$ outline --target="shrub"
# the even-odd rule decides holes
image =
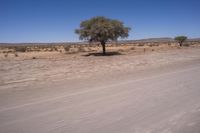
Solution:
[[[14,54],[16,58],[17,57],[20,56],[16,53]]]
[[[65,51],[69,51],[71,47],[69,46],[64,46]]]
[[[142,43],[138,44],[138,46],[145,46],[143,45],[145,44]]]
[[[129,49],[134,50],[135,50],[135,47],[132,47]]]
[[[24,46],[17,46],[13,48],[16,50],[14,51],[19,52],[26,52],[26,47]]]
[[[7,58],[8,57],[8,53],[7,53],[3,56]]]

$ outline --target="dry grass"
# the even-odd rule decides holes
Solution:
[[[55,58],[59,56],[64,56],[67,54],[76,54],[78,55],[82,53],[100,53],[102,50],[101,45],[97,44],[88,44],[80,45],[82,44],[60,45],[27,45],[11,46],[13,45],[5,46],[0,46],[0,59],[15,59],[13,58],[22,59],[31,59],[34,57],[38,59],[41,58],[51,58],[51,56],[54,56]],[[145,42],[147,43],[141,42],[140,43],[136,42],[138,43],[126,44],[115,44],[117,43],[111,44],[107,44],[106,47],[107,52],[117,52],[121,54],[138,54],[163,50],[174,49],[180,48],[178,44],[174,42],[166,42],[162,43],[154,42]],[[187,46],[199,46],[200,42],[188,42],[184,45]]]
[[[191,48],[193,47],[177,49],[174,48],[170,50],[166,49],[157,50],[152,52],[152,49],[146,49],[145,54],[142,47],[140,49],[141,51],[136,52],[134,51],[140,48],[136,47],[136,49],[132,51],[127,52],[108,52],[109,56],[102,56],[98,52],[90,53],[84,53],[68,54],[57,52],[24,52],[18,53],[18,57],[10,53],[9,53],[7,58],[1,56],[0,63],[0,71],[1,77],[0,84],[4,84],[8,82],[17,81],[23,81],[29,79],[43,82],[45,80],[49,81],[54,80],[72,79],[83,78],[89,78],[99,74],[104,74],[104,75],[115,72],[126,72],[134,70],[153,67],[171,63],[175,62],[199,59],[200,52],[200,48]],[[112,49],[109,47],[109,51]],[[5,54],[0,54],[1,55]]]

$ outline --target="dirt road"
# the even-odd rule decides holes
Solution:
[[[80,133],[200,133],[200,59],[197,54],[189,56],[185,55],[185,61],[183,57],[179,61],[144,69],[131,71],[121,71],[113,73],[104,74],[89,78],[84,78],[57,80],[49,80],[28,83],[29,81],[6,83],[1,84],[0,89],[0,133],[7,133]]]

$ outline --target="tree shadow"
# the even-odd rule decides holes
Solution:
[[[81,55],[86,57],[91,56],[111,56],[122,55],[124,55],[119,52],[106,52],[106,54],[100,53],[88,53],[84,55]]]

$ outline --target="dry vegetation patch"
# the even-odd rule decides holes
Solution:
[[[80,55],[78,54],[85,53],[91,55],[93,55],[90,53],[98,53],[102,51],[101,45],[97,43],[93,43],[95,44],[68,44],[62,45],[64,44],[50,45],[21,45],[14,45],[0,46],[0,59],[8,59],[10,60],[15,59],[19,60],[20,59],[29,59],[50,58],[53,56],[56,58],[59,56],[66,56],[66,54],[75,54]],[[122,54],[138,54],[163,50],[174,49],[180,48],[176,42],[137,42],[133,43],[111,43],[106,45],[107,47],[107,51],[113,53],[111,52],[116,52]],[[184,44],[186,46],[195,47],[200,46],[200,42],[196,42],[192,41]]]

